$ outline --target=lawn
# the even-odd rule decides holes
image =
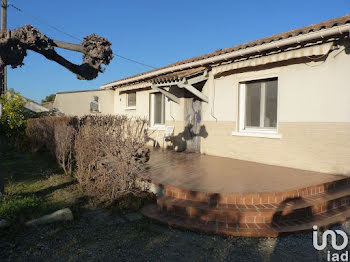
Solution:
[[[5,183],[5,195],[0,201],[0,218],[9,220],[13,226],[19,228],[26,221],[65,207],[70,207],[75,214],[79,208],[86,202],[86,198],[78,186],[74,178],[69,176],[64,175],[63,171],[58,168],[54,160],[46,153],[19,152],[12,149],[9,146],[1,145],[0,168],[1,174]]]

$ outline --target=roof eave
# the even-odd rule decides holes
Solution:
[[[335,26],[331,28],[323,29],[315,32],[311,32],[304,34],[259,45],[253,46],[223,54],[208,58],[203,59],[196,61],[165,68],[154,71],[141,75],[122,80],[120,80],[101,86],[101,89],[115,87],[151,78],[160,75],[180,70],[217,63],[221,61],[229,60],[234,58],[248,55],[254,53],[258,53],[295,44],[306,42],[313,41],[325,38],[336,35],[339,35],[350,32],[350,24],[344,24],[346,25]]]

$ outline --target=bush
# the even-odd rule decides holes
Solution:
[[[115,200],[122,194],[138,191],[137,180],[143,172],[144,164],[149,159],[149,151],[146,147],[146,125],[147,121],[142,119],[130,119],[125,116],[89,116],[81,119],[79,131],[76,137],[75,144],[75,148],[77,168],[75,175],[78,181],[87,192],[103,200]]]
[[[60,126],[69,126],[73,118],[71,117],[43,117],[39,118],[27,119],[26,135],[28,139],[30,148],[33,152],[44,151],[48,151],[54,155],[55,155],[55,129]]]
[[[65,174],[72,174],[73,170],[74,160],[74,143],[76,132],[76,131],[72,126],[68,125],[60,125],[55,127],[54,131],[55,143],[55,156],[57,161],[62,168],[64,170]]]
[[[50,151],[66,174],[74,174],[82,188],[90,195],[94,196],[102,200],[112,201],[124,194],[137,192],[139,189],[137,182],[144,170],[144,164],[149,158],[149,151],[146,147],[146,138],[147,140],[146,127],[147,121],[143,119],[131,119],[125,116],[86,116],[79,119],[70,117],[46,117],[28,120],[26,132],[31,147],[33,151],[45,150]]]
[[[8,140],[11,140],[11,142],[16,142],[24,136],[26,120],[25,122],[25,114],[24,109],[25,101],[20,95],[13,92],[8,92],[5,94],[1,95],[0,99],[0,103],[2,106],[2,113],[0,119],[0,135]]]
[[[26,134],[28,139],[31,150],[35,152],[40,151],[49,151],[63,170],[67,174],[71,175],[73,170],[74,160],[74,139],[76,132],[73,126],[74,118],[70,117],[41,117],[43,118],[29,119],[27,123]]]

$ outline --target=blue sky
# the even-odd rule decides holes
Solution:
[[[286,1],[274,0],[246,1],[166,0],[121,1],[113,0],[64,0],[56,1],[38,0],[34,1],[22,0],[7,0],[11,3],[28,13],[68,33],[81,38],[92,33],[108,38],[112,44],[112,48],[114,53],[157,67],[163,66],[180,60],[207,53],[220,48],[225,48],[271,35],[344,15],[350,13],[350,0],[326,1],[320,0]],[[8,68],[8,88],[12,88],[29,98],[39,101],[47,95],[58,92],[76,90],[95,89],[108,82],[149,70],[149,68],[115,57],[104,73],[99,75],[97,79],[90,81],[77,80],[75,75],[59,65],[31,51],[24,61],[25,65],[21,68],[14,69]],[[53,39],[76,43],[78,41],[52,29],[46,25],[9,7],[8,12],[8,29],[14,29],[29,23],[38,28],[41,32]],[[81,54],[68,51],[59,51],[63,56],[76,63],[81,63]]]

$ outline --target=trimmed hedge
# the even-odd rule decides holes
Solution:
[[[31,150],[36,151],[49,151],[55,158],[66,174],[74,175],[84,190],[89,194],[104,200],[115,200],[123,194],[138,191],[137,180],[143,172],[144,168],[144,163],[148,161],[149,157],[149,150],[146,146],[147,136],[147,120],[139,118],[130,118],[126,116],[108,116],[85,116],[80,118],[74,117],[44,117],[36,119],[29,119],[27,123],[26,133]]]

